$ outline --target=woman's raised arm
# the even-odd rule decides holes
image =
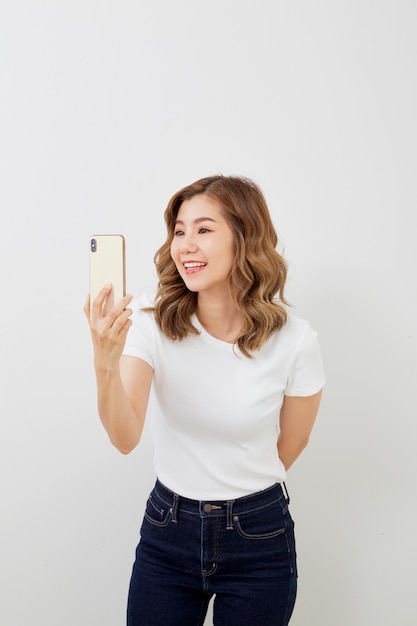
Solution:
[[[132,323],[130,319],[131,309],[126,308],[133,298],[128,294],[115,305],[107,316],[102,316],[103,305],[111,290],[111,286],[107,286],[102,289],[93,303],[90,312],[90,301],[89,296],[83,309],[89,322],[94,352],[94,366],[96,375],[98,410],[100,418],[112,443],[121,453],[126,454],[135,448],[139,441],[142,433],[153,374],[152,368],[143,360],[133,357],[122,356],[128,330]]]

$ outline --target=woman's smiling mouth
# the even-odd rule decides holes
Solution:
[[[190,274],[195,273],[206,267],[207,263],[205,263],[197,261],[188,261],[183,263],[183,266],[185,270],[186,274]]]

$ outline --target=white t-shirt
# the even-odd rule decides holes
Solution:
[[[162,334],[152,314],[141,311],[142,307],[153,306],[153,297],[143,295],[133,303],[132,326],[129,330],[124,354],[140,358],[150,364],[154,371],[151,395],[148,409],[153,437],[155,471],[160,481],[173,491],[183,496],[199,500],[222,500],[233,499],[262,490],[286,478],[284,466],[278,457],[276,444],[279,431],[279,415],[284,396],[309,396],[319,391],[325,383],[324,371],[317,336],[307,322],[289,312],[287,324],[271,337],[251,359],[246,357],[234,346],[211,336],[202,327],[195,315],[192,322],[201,334],[187,336],[183,341],[172,341]]]

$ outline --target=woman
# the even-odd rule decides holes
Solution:
[[[150,414],[154,443],[157,481],[147,503],[130,584],[127,626],[202,626],[209,600],[214,595],[214,623],[218,626],[285,626],[289,621],[295,602],[297,577],[294,533],[285,483],[286,472],[306,446],[319,408],[324,376],[317,336],[308,323],[288,312],[284,295],[286,263],[276,249],[277,237],[262,191],[250,180],[239,177],[211,176],[196,182],[174,194],[166,209],[167,240],[154,257],[159,279],[156,297],[141,297],[130,309],[131,296],[124,297],[106,317],[101,312],[112,287],[104,288],[94,302],[90,317],[88,300],[85,309],[92,333],[100,417],[112,443],[123,453],[129,453],[140,441],[146,413]]]

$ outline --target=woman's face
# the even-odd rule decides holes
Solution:
[[[205,194],[198,194],[189,200],[185,200],[181,205],[177,216],[171,248],[171,255],[176,265],[178,271],[187,287],[191,291],[215,296],[229,294],[228,280],[234,263],[234,248],[233,233],[219,206]]]

